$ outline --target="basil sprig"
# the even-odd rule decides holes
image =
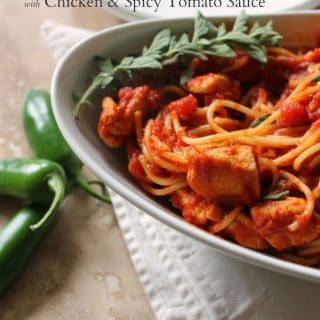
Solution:
[[[179,36],[173,35],[169,29],[163,29],[155,36],[150,46],[144,47],[140,55],[124,57],[118,64],[108,58],[98,58],[98,65],[100,72],[93,80],[91,84],[79,99],[75,108],[74,115],[77,119],[83,107],[90,104],[89,98],[93,93],[99,89],[103,89],[114,82],[118,82],[125,77],[132,77],[134,71],[140,71],[146,69],[160,69],[166,65],[177,63],[181,56],[188,58],[197,57],[203,60],[207,60],[207,55],[211,55],[225,57],[236,57],[235,49],[242,49],[253,58],[262,63],[267,62],[266,46],[278,46],[282,38],[280,34],[273,30],[271,21],[264,26],[260,26],[256,21],[250,29],[247,28],[248,16],[243,12],[239,15],[230,31],[227,30],[224,24],[216,26],[198,12],[195,18],[194,25],[194,31],[191,40],[188,33],[183,33]]]

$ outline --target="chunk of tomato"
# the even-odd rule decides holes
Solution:
[[[186,120],[189,119],[191,115],[195,112],[198,106],[198,103],[196,98],[191,94],[187,96],[172,102],[168,105],[168,110],[171,111],[176,111],[180,119]]]
[[[290,127],[301,126],[306,124],[309,122],[309,118],[305,108],[302,104],[298,103],[288,102],[284,102],[281,106],[281,115],[279,121],[280,125],[284,127]]]

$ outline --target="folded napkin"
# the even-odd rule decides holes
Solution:
[[[110,190],[115,213],[129,251],[134,266],[157,319],[162,320],[268,320],[283,320],[320,319],[320,285],[289,277],[255,267],[217,253],[214,249],[177,232],[149,216]],[[42,25],[41,34],[55,59],[59,59],[71,46],[81,39],[91,34],[92,31],[64,26],[51,21],[47,21]]]

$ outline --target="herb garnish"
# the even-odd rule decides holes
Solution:
[[[287,197],[290,193],[288,190],[285,191],[273,194],[266,195],[261,198],[262,201],[278,201],[283,199]]]
[[[250,128],[255,128],[257,127],[272,115],[270,114],[265,114],[257,118],[251,123]]]
[[[317,76],[311,80],[312,83],[316,83],[320,81],[320,75]]]
[[[264,26],[260,26],[256,21],[248,32],[247,25],[248,17],[243,11],[237,18],[231,31],[227,31],[225,25],[215,26],[199,12],[198,12],[195,18],[193,35],[191,39],[187,33],[182,33],[179,37],[176,35],[172,35],[169,29],[161,30],[154,38],[150,46],[143,48],[141,55],[124,57],[118,64],[107,58],[98,58],[98,65],[100,72],[94,79],[92,83],[80,98],[75,108],[74,117],[78,118],[82,108],[90,103],[88,99],[96,90],[105,88],[114,81],[124,77],[132,77],[134,71],[146,69],[161,69],[163,66],[176,63],[181,55],[188,58],[197,57],[203,60],[207,60],[207,55],[212,55],[226,57],[236,57],[235,49],[242,49],[255,59],[262,63],[267,62],[266,50],[265,46],[278,46],[281,39],[281,35],[273,30],[271,21]]]

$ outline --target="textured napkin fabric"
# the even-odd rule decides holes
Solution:
[[[137,273],[157,319],[162,320],[276,320],[285,320],[320,319],[320,285],[281,275],[246,264],[220,254],[211,248],[171,229],[144,213],[110,190],[115,213]],[[91,31],[63,26],[51,21],[46,21],[41,28],[41,33],[54,58],[58,60],[68,49],[78,41],[91,34]]]

